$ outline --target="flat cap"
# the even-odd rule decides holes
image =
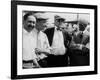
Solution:
[[[58,15],[56,15],[53,17],[57,20],[64,20],[65,22],[65,18],[62,17]]]
[[[48,19],[46,15],[44,14],[46,13],[36,13],[33,15],[37,18],[35,19],[43,20],[47,20]]]

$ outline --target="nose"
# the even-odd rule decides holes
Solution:
[[[32,22],[29,24],[32,26],[36,25]]]
[[[42,24],[45,26],[46,26],[49,24],[47,23]]]

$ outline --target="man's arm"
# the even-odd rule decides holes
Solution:
[[[36,53],[41,54],[42,53],[47,55],[51,54],[50,50],[51,48],[49,44],[47,36],[44,34],[45,38],[44,37],[45,41],[43,44],[43,48],[41,49],[42,48],[37,48],[35,49]]]
[[[85,46],[82,44],[76,44],[74,40],[73,41],[73,37],[72,40],[70,44],[70,48],[75,49],[76,49],[82,50],[82,46],[83,47]]]
[[[40,66],[37,60],[35,59],[33,59],[33,65],[35,65],[35,68],[40,68]]]

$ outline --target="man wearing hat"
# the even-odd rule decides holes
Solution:
[[[89,42],[89,37],[90,39],[89,35],[89,31],[88,33],[86,33],[86,29],[85,31],[87,24],[81,21],[79,21],[78,25],[79,23],[79,27],[77,31],[76,33],[75,31],[75,35],[74,33],[73,38],[70,45],[70,50],[71,48],[70,53],[70,66],[80,66],[89,65],[89,49],[86,47]]]
[[[36,16],[35,14],[33,15],[32,13],[28,13],[24,15],[23,30],[23,68],[27,69],[26,68],[42,67],[43,66],[39,64],[39,62],[40,60],[45,58],[47,57],[46,53],[50,54],[48,53],[50,53],[49,45],[47,37],[42,31],[45,27],[45,24],[47,19],[42,16],[43,15],[42,13],[40,14],[36,13]]]
[[[36,54],[38,58],[38,61],[41,67],[47,67],[47,60],[46,60],[48,56],[50,53],[50,49],[51,49],[49,45],[48,39],[45,33],[43,32],[46,27],[46,23],[48,19],[45,14],[46,13],[37,13],[33,15],[35,16],[37,21],[35,29],[38,31],[37,34],[38,38],[37,36],[37,42],[38,40],[37,44],[37,48],[35,50]]]
[[[65,19],[57,15],[53,18],[55,18],[54,24],[55,26],[51,28],[46,29],[45,32],[48,38],[50,46],[51,46],[51,54],[53,55],[49,55],[48,58],[48,66],[51,67],[56,67],[67,66],[68,64],[68,55],[66,54],[67,50],[67,46],[68,38],[69,38],[67,33],[65,33],[67,32],[60,29],[61,27],[60,26],[64,23]]]

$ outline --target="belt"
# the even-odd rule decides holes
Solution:
[[[23,63],[33,63],[33,60],[26,60],[28,61],[24,60],[23,59]]]

